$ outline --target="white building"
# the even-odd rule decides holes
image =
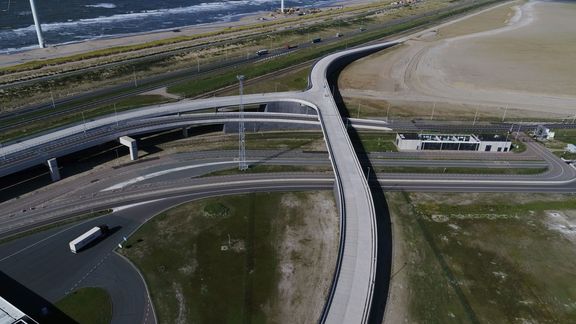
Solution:
[[[534,134],[538,139],[545,140],[553,139],[555,134],[555,132],[554,132],[542,125],[538,125],[534,133]]]
[[[398,133],[395,141],[397,148],[401,151],[435,150],[454,151],[472,151],[495,152],[508,152],[511,148],[511,143],[506,136],[491,134],[474,135],[468,134],[428,134],[406,133]]]
[[[2,297],[0,297],[0,324],[39,324],[29,317]]]
[[[572,144],[567,144],[566,148],[565,146],[565,151],[569,153],[576,153],[576,145]]]

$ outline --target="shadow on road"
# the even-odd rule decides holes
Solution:
[[[44,324],[76,324],[78,323],[61,311],[48,301],[23,285],[0,270],[0,295],[13,305],[38,322]]]

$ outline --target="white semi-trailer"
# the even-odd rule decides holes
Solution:
[[[107,234],[109,228],[105,225],[100,225],[102,226],[97,226],[93,228],[70,242],[69,245],[71,252],[76,253],[84,247],[95,240]]]

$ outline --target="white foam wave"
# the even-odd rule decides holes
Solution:
[[[87,27],[95,25],[99,25],[118,22],[119,21],[123,22],[132,20],[178,14],[199,13],[231,10],[235,8],[278,2],[277,0],[241,0],[237,1],[225,1],[209,3],[203,3],[191,6],[165,9],[150,10],[139,12],[120,14],[104,17],[81,19],[76,21],[42,24],[43,31],[56,31],[73,27]],[[26,33],[34,31],[34,24],[27,27],[15,29],[12,32],[19,34]]]
[[[94,8],[98,8],[113,9],[117,7],[115,4],[111,3],[100,3],[96,4],[90,5],[85,5],[85,7]]]

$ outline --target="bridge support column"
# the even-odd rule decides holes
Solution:
[[[137,141],[134,139],[130,137],[126,136],[123,136],[119,138],[120,145],[121,144],[128,147],[130,151],[130,156],[132,161],[134,161],[138,159],[138,150]]]
[[[47,161],[47,165],[48,165],[51,177],[53,182],[59,181],[61,178],[56,158],[52,158]]]
[[[183,136],[184,138],[188,138],[189,137],[189,133],[190,127],[184,127],[182,128]]]

